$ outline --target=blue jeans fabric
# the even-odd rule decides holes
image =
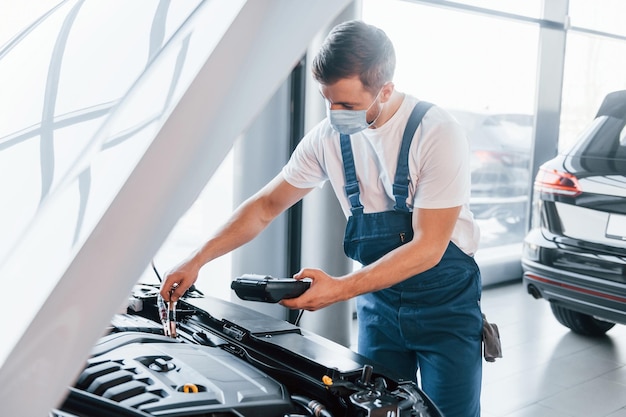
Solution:
[[[482,338],[482,317],[480,307],[481,287],[480,272],[473,259],[465,254],[451,242],[441,262],[431,269],[384,290],[359,296],[357,300],[357,309],[359,328],[358,352],[406,379],[416,381],[418,369],[421,377],[421,387],[447,417],[479,417],[482,370],[481,344]]]

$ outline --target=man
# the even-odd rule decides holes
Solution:
[[[303,269],[294,276],[298,279],[311,278],[311,288],[298,298],[281,301],[284,306],[294,309],[317,310],[334,303],[356,297],[359,323],[359,352],[408,379],[415,380],[419,369],[423,389],[448,417],[480,416],[481,356],[482,320],[479,303],[481,292],[480,273],[472,256],[477,248],[479,232],[469,209],[469,146],[461,128],[446,112],[435,106],[429,107],[415,98],[395,90],[392,80],[395,67],[395,54],[392,44],[383,31],[360,21],[349,21],[336,26],[330,33],[313,62],[313,74],[327,103],[329,115],[305,136],[280,174],[236,210],[229,221],[208,241],[167,275],[160,292],[167,300],[173,287],[172,300],[177,300],[195,281],[202,265],[252,240],[277,216],[302,198],[314,188],[330,181],[345,213],[349,217],[344,244],[347,255],[361,262],[365,267],[341,277],[332,277],[319,269]],[[408,121],[417,130],[402,138]],[[426,113],[418,127],[419,115],[410,116],[418,102],[417,112]]]

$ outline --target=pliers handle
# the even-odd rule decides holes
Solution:
[[[165,301],[161,295],[159,294],[157,298],[157,302],[159,313],[160,319],[163,326],[165,336],[173,338],[177,338],[176,315],[176,307],[177,301]],[[171,300],[171,296],[176,287],[174,286],[169,292]]]

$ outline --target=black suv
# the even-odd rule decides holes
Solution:
[[[539,170],[534,185],[533,224],[525,239],[522,261],[524,272],[523,284],[532,296],[548,300],[554,315],[560,323],[577,333],[594,336],[603,335],[617,323],[626,324],[626,91],[617,91],[607,95],[591,125],[585,130],[572,148],[542,165]]]

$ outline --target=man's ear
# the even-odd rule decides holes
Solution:
[[[393,83],[394,82],[388,81],[390,82],[385,83],[381,89],[380,98],[381,98],[381,102],[384,103],[388,101],[391,97],[393,93],[395,87]]]

